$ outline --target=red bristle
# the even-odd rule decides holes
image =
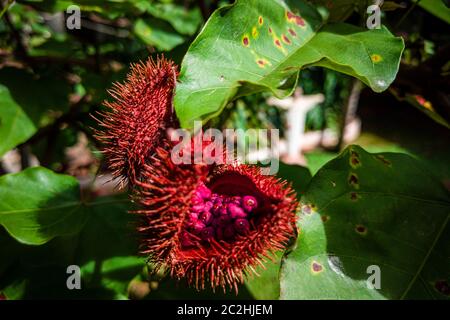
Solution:
[[[124,83],[116,83],[109,92],[114,101],[104,103],[108,110],[100,114],[101,120],[99,120],[100,128],[95,135],[103,145],[103,151],[109,168],[115,178],[119,178],[123,181],[127,180],[132,183],[139,177],[143,166],[166,135],[166,129],[174,125],[175,117],[172,108],[172,97],[176,82],[177,68],[174,63],[162,57],[155,61],[151,58],[144,62],[133,64],[129,73]]]

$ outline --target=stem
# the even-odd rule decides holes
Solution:
[[[338,151],[342,150],[344,144],[345,130],[348,123],[355,117],[357,108],[359,103],[359,99],[362,88],[362,84],[359,80],[355,79],[352,83],[351,91],[348,97],[347,101],[344,105],[340,130],[338,143],[335,149]]]
[[[5,7],[4,8],[1,4],[1,7],[3,7],[1,11],[0,12],[0,20],[6,12],[12,4],[13,4],[14,0],[8,0]]]
[[[420,2],[422,0],[416,0],[412,5],[402,17],[399,21],[394,27],[394,29],[397,29],[403,22],[406,18]]]

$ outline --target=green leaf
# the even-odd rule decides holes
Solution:
[[[320,66],[332,69],[358,78],[377,92],[385,90],[393,81],[397,73],[404,44],[402,39],[394,37],[387,29],[368,30],[342,23],[325,26],[318,11],[303,1],[295,1],[296,5],[289,8],[283,2],[276,0],[261,1],[251,0],[238,0],[235,4],[223,7],[214,12],[198,36],[191,45],[182,64],[174,102],[177,114],[183,128],[191,128],[194,120],[201,119],[205,121],[215,116],[235,97],[269,89],[280,98],[290,94],[296,85],[299,69],[312,66]]]
[[[444,126],[449,129],[450,129],[450,123],[433,108],[430,102],[426,101],[427,102],[423,102],[424,98],[415,96],[410,94],[405,94],[404,97],[396,97],[400,100],[406,101],[418,109],[439,124]]]
[[[57,236],[67,235],[79,232],[86,220],[86,213],[82,210],[82,205],[80,201],[79,185],[76,179],[69,176],[57,174],[47,169],[40,167],[34,167],[16,174],[8,174],[0,177],[0,224],[4,226],[8,233],[20,242],[32,245],[40,245]]]
[[[275,300],[279,298],[280,290],[279,274],[282,256],[283,256],[283,252],[279,251],[273,261],[268,261],[264,263],[265,269],[260,266],[256,268],[257,275],[247,279],[245,283],[247,289],[255,299],[260,300]]]
[[[292,183],[292,187],[297,191],[299,197],[306,190],[309,183],[312,177],[312,176],[308,168],[297,165],[293,165],[280,162],[279,170],[277,176],[286,180]]]
[[[144,269],[146,257],[138,256],[138,243],[134,227],[135,217],[128,213],[130,202],[127,197],[119,196],[112,197],[102,197],[84,205],[82,209],[86,212],[87,219],[81,231],[76,234],[54,238],[43,245],[37,246],[24,245],[12,239],[0,230],[0,245],[5,245],[6,250],[0,250],[0,292],[4,292],[9,299],[64,298],[71,298],[122,299],[127,298],[127,291],[130,281]],[[69,265],[78,265],[81,269],[81,290],[67,290],[66,283],[68,275],[66,271]]]
[[[449,281],[450,229],[448,223],[450,211],[450,195],[437,179],[424,169],[418,161],[404,154],[390,153],[371,154],[356,146],[350,146],[341,155],[324,166],[313,178],[302,200],[302,211],[298,221],[299,235],[295,248],[283,261],[281,275],[281,299],[373,299],[448,298],[441,286]],[[366,281],[373,273],[366,270],[373,265],[380,267],[381,289],[369,289]]]
[[[140,38],[145,44],[149,45],[154,46],[159,50],[168,51],[181,44],[185,41],[184,37],[176,32],[168,23],[162,20],[150,18],[148,19],[137,19],[134,25],[134,32],[138,38]]]
[[[421,0],[419,3],[420,6],[427,11],[446,22],[450,24],[450,8],[449,8],[445,5],[443,1],[429,0]]]
[[[158,3],[146,1],[139,1],[136,3],[136,7],[150,14],[154,17],[164,20],[171,24],[174,29],[179,33],[187,35],[193,35],[197,30],[202,21],[201,12],[197,6],[189,10],[183,6],[172,3]]]
[[[27,116],[19,105],[14,100],[11,96],[9,90],[4,86],[0,84],[0,136],[2,137],[0,141],[0,158],[5,153],[19,144],[25,141],[36,132],[36,128],[31,120]]]
[[[39,127],[48,124],[50,114],[57,112],[66,112],[69,108],[69,101],[68,97],[71,90],[70,86],[63,77],[64,73],[50,65],[44,74],[34,74],[22,69],[7,67],[0,69],[0,84],[7,86],[12,97],[20,106],[29,118],[32,120],[36,127]]]

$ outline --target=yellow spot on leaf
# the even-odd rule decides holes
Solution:
[[[426,101],[423,105],[423,107],[432,111],[434,111],[434,109],[430,101]]]
[[[373,54],[371,57],[372,62],[374,63],[378,63],[382,61],[383,60],[381,56],[377,54]]]
[[[255,39],[258,37],[259,33],[256,27],[253,27],[252,30],[252,37]]]
[[[271,34],[273,39],[273,42],[276,48],[281,51],[284,55],[287,55],[287,51],[284,47],[280,39],[276,34],[274,30],[271,30]]]

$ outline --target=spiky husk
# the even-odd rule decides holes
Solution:
[[[115,178],[120,178],[121,182],[128,181],[132,183],[140,176],[141,169],[156,147],[166,135],[166,129],[173,126],[176,118],[172,109],[172,98],[177,76],[177,68],[173,62],[162,57],[155,60],[150,58],[145,62],[141,62],[132,65],[129,73],[124,83],[115,83],[113,87],[109,92],[114,101],[104,103],[108,110],[100,114],[100,128],[96,133],[96,137],[104,146],[103,151],[109,168]]]
[[[159,148],[149,163],[144,165],[141,182],[137,182],[137,191],[135,196],[142,209],[135,212],[142,216],[142,223],[138,230],[142,233],[142,252],[149,255],[149,260],[157,269],[164,268],[176,279],[186,278],[189,284],[203,290],[209,284],[213,290],[218,287],[233,289],[237,292],[238,286],[249,273],[256,273],[254,267],[259,264],[264,267],[262,261],[272,257],[274,252],[284,248],[295,232],[295,212],[298,205],[295,193],[289,184],[273,176],[261,175],[259,167],[239,164],[228,164],[216,166],[210,166],[202,164],[184,165],[176,165],[171,162],[169,148]],[[268,212],[258,220],[256,228],[247,235],[239,237],[232,243],[213,240],[206,246],[187,250],[181,246],[180,237],[185,219],[190,211],[190,201],[199,183],[210,185],[215,191],[232,195],[243,188],[264,197],[264,206]]]

